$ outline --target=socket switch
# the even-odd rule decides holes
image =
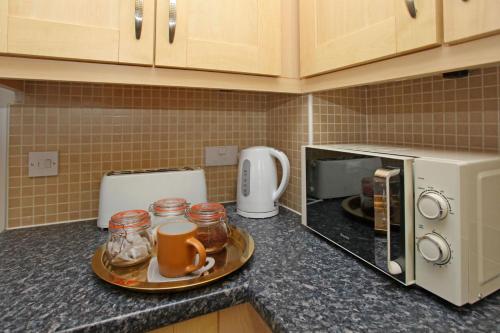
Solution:
[[[58,153],[56,150],[51,152],[29,152],[29,177],[53,176],[58,175]]]
[[[213,147],[205,147],[205,166],[216,166],[235,165],[237,164],[238,146],[215,146]]]

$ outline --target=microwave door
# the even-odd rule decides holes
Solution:
[[[404,284],[412,283],[412,267],[404,262],[412,258],[408,254],[408,242],[414,236],[406,234],[413,226],[405,227],[405,222],[412,213],[412,197],[407,197],[405,189],[412,190],[412,184],[410,180],[412,176],[411,159],[406,157],[400,158],[381,155],[313,148],[306,148],[304,166],[304,187],[305,225],[325,238]],[[390,225],[375,223],[374,187],[376,178],[381,181],[381,199],[386,200],[385,192],[387,180],[389,184],[389,203],[383,207],[390,207],[389,221]],[[387,169],[388,179],[375,177],[375,171]],[[392,274],[398,271],[388,266],[397,268],[396,263],[401,267],[401,274]]]

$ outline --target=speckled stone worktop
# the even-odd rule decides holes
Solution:
[[[500,292],[496,293],[475,305],[458,308],[416,287],[403,287],[309,232],[300,224],[298,216],[282,208],[279,216],[263,220],[251,220],[236,216],[233,206],[228,206],[232,223],[249,231],[255,240],[256,248],[254,256],[243,269],[220,282],[195,290],[173,294],[145,294],[127,291],[100,281],[93,273],[90,266],[91,259],[97,246],[105,241],[107,235],[96,228],[94,221],[8,231],[0,234],[0,330],[10,332],[82,331],[95,332],[141,332],[249,301],[276,332],[389,331],[433,331],[452,332],[459,331],[500,332]]]

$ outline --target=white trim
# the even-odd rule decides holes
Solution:
[[[8,108],[5,106],[0,106],[0,232],[6,229],[7,223],[7,180],[7,162],[8,156],[7,151],[8,137],[7,133],[8,129]]]
[[[218,202],[222,204],[236,203],[236,200],[230,200],[228,201],[224,201]]]
[[[307,96],[307,102],[308,122],[308,145],[312,145],[313,143],[313,95],[314,94],[310,93]]]
[[[303,215],[301,213],[285,205],[281,204],[280,203],[280,207],[282,207],[294,213],[299,215],[299,216]]]
[[[38,224],[23,226],[6,228],[9,230],[22,229],[38,227],[43,227],[51,225],[58,225],[63,224],[80,222],[93,221],[95,222],[97,219],[97,217],[89,217],[89,218],[73,220],[62,221],[46,223],[42,224]],[[95,229],[101,229],[99,228],[95,227],[97,228]]]
[[[42,227],[52,225],[58,225],[63,224],[80,222],[91,221],[97,220],[97,216],[95,217],[91,217],[83,219],[72,220],[55,222],[41,224],[22,226],[12,228],[8,228],[8,230],[21,229],[31,228],[36,227]],[[280,204],[280,206],[296,214],[300,215],[302,214],[282,204]],[[222,204],[226,204],[233,203],[237,202],[234,200],[229,200],[231,201],[227,201],[219,202]],[[98,229],[100,228],[95,228]]]
[[[307,226],[307,206],[306,175],[307,177],[306,170],[306,147],[302,146],[300,154],[301,156],[301,204],[302,216],[301,223],[306,226]]]
[[[7,197],[8,193],[7,189],[8,183],[8,127],[9,121],[8,112],[9,114],[8,105],[15,101],[16,97],[14,92],[0,87],[0,233],[7,228]]]

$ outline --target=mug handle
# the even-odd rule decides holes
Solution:
[[[185,273],[188,274],[199,269],[205,265],[206,261],[206,252],[205,248],[201,242],[197,239],[193,237],[186,240],[187,243],[195,248],[199,255],[199,259],[197,265],[192,264],[187,267],[186,266]]]

